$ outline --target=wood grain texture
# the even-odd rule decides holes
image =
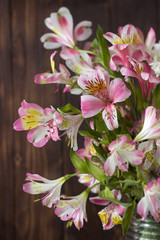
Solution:
[[[1,33],[0,42],[0,103],[0,116],[1,114],[0,121],[0,162],[1,160],[0,169],[0,190],[1,194],[0,205],[0,239],[10,240],[14,234],[13,218],[15,209],[14,208],[14,178],[13,149],[14,151],[13,144],[13,138],[14,140],[12,127],[13,115],[13,86],[12,81],[11,50],[11,37],[10,14],[10,8],[9,1],[0,1],[0,35]]]
[[[28,0],[24,1],[12,0],[12,10],[13,14],[12,21],[13,45],[13,72],[15,100],[14,103],[14,119],[18,118],[17,110],[20,106],[21,101],[24,99],[29,102],[37,103],[43,107],[51,106],[58,106],[62,95],[54,95],[50,86],[41,86],[34,84],[33,80],[35,74],[46,71],[50,68],[49,57],[51,52],[44,50],[39,38],[47,30],[43,23],[45,18],[49,15],[50,11],[48,11],[51,1],[36,1]],[[49,179],[55,179],[63,175],[61,165],[62,161],[61,154],[61,143],[55,143],[49,142],[45,148],[37,149],[27,142],[26,137],[26,133],[17,133],[15,135],[15,207],[16,211],[15,216],[15,227],[16,231],[15,238],[16,240],[25,239],[53,239],[55,240],[62,239],[63,234],[62,229],[63,222],[57,221],[57,217],[53,213],[53,209],[42,207],[41,202],[35,203],[32,201],[35,199],[40,197],[38,196],[32,197],[22,191],[22,185],[24,182],[26,172],[37,173]],[[59,8],[58,4],[54,4],[54,8]]]
[[[146,35],[152,25],[156,32],[158,32],[157,25],[157,9],[157,0],[140,0],[142,1],[134,0],[128,0],[130,1],[124,0],[112,0],[110,1],[111,9],[111,20],[110,31],[118,32],[117,31],[118,26],[124,26],[124,25],[129,23],[135,25],[135,26],[140,28],[144,33]]]
[[[66,224],[61,222],[55,215],[53,210],[42,206],[41,202],[34,203],[35,197],[27,194],[22,191],[22,185],[24,182],[26,172],[37,173],[49,179],[55,179],[67,173],[72,173],[74,170],[69,158],[69,152],[65,141],[54,143],[50,142],[44,147],[40,149],[34,148],[31,144],[26,141],[26,132],[13,132],[12,127],[13,122],[19,117],[17,111],[23,98],[29,102],[34,102],[44,107],[52,105],[56,107],[62,106],[71,101],[73,105],[79,107],[79,98],[68,94],[64,95],[61,90],[58,94],[53,94],[55,88],[50,85],[38,85],[34,84],[33,79],[35,74],[50,70],[49,56],[53,51],[45,50],[40,42],[40,36],[50,31],[44,26],[44,19],[49,16],[51,12],[56,12],[60,6],[65,6],[69,8],[74,18],[74,25],[83,20],[89,20],[93,22],[93,34],[91,38],[95,37],[98,23],[103,27],[105,33],[107,31],[117,32],[118,26],[131,23],[143,30],[146,35],[151,25],[157,33],[157,42],[160,37],[159,25],[160,23],[160,2],[157,0],[59,0],[0,0],[0,50],[1,54],[0,63],[0,109],[1,113],[0,124],[0,136],[1,144],[0,157],[1,161],[0,174],[0,189],[1,193],[0,216],[0,240],[45,240],[71,240],[90,239],[95,240],[99,239],[116,240],[122,239],[120,227],[116,227],[110,231],[103,231],[97,213],[101,208],[89,203],[87,205],[88,223],[85,223],[84,228],[79,231],[74,227],[67,229]],[[85,188],[78,183],[76,177],[64,185],[63,191],[68,195],[75,195],[80,193]],[[61,60],[56,55],[56,66]]]

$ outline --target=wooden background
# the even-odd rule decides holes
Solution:
[[[71,11],[75,20],[75,24],[82,20],[90,20],[93,22],[94,36],[98,23],[102,26],[105,32],[108,31],[117,32],[117,27],[129,23],[141,28],[146,34],[151,26],[157,31],[157,42],[160,38],[160,1],[156,0],[68,0],[0,0],[0,116],[0,194],[0,240],[71,240],[90,239],[95,240],[99,239],[118,240],[122,239],[121,234],[121,229],[117,227],[110,231],[103,231],[97,213],[101,209],[90,203],[87,207],[89,222],[85,224],[84,228],[78,231],[73,227],[66,230],[66,224],[61,222],[54,214],[53,210],[42,206],[41,202],[35,203],[32,201],[36,198],[21,191],[24,181],[26,172],[37,173],[50,179],[55,179],[67,173],[72,173],[73,169],[68,156],[68,151],[64,141],[55,143],[50,141],[46,146],[40,149],[34,148],[31,144],[26,141],[26,132],[16,132],[12,130],[12,124],[18,117],[17,111],[23,98],[29,102],[34,102],[44,107],[52,105],[57,107],[62,106],[70,100],[74,101],[76,107],[79,105],[78,97],[63,96],[61,93],[54,95],[53,86],[42,86],[34,84],[33,79],[35,74],[45,71],[50,69],[49,62],[49,58],[51,51],[45,50],[40,42],[40,36],[48,31],[44,24],[44,19],[49,16],[51,12],[57,11],[59,7],[64,6],[68,7]],[[67,195],[76,195],[82,190],[82,186],[78,184],[75,177],[72,181],[72,185],[66,183],[63,190]],[[59,62],[58,56],[56,61]]]

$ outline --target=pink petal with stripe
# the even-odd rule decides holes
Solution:
[[[74,33],[74,37],[76,41],[83,41],[90,37],[90,36],[92,33],[92,29],[90,27],[92,26],[92,22],[88,21],[83,21],[78,24],[77,25],[75,28]]]
[[[153,28],[150,28],[150,29],[147,35],[146,39],[145,44],[147,47],[147,48],[151,50],[152,46],[155,44],[156,40],[156,36],[155,32]]]
[[[65,44],[65,41],[55,34],[51,33],[47,33],[43,35],[43,37],[42,35],[40,39],[43,44],[44,44],[44,48],[49,49],[55,49],[61,47],[62,44]]]
[[[62,8],[61,7],[57,13],[52,13],[50,16],[54,26],[53,31],[61,37],[61,38],[67,43],[63,45],[65,45],[71,47],[74,45],[73,34],[73,20],[72,16],[70,12],[67,8],[63,7]]]
[[[18,131],[22,131],[25,130],[25,129],[22,122],[21,118],[20,118],[16,120],[13,125],[14,130]]]
[[[39,126],[35,128],[30,130],[27,135],[27,140],[31,143],[36,147],[42,147],[49,141],[50,137],[48,134],[47,129],[48,131],[48,128],[43,126]]]
[[[124,101],[131,95],[131,91],[127,88],[125,84],[122,80],[123,79],[117,78],[113,80],[112,80],[109,85],[109,96],[113,103],[119,102],[123,102]]]
[[[108,103],[107,104],[104,110],[103,111],[102,116],[107,127],[110,131],[115,129],[118,128],[118,125],[117,112],[115,107],[114,104]]]
[[[81,107],[82,115],[84,118],[88,118],[94,116],[100,112],[106,105],[107,104],[103,102],[97,98],[93,96],[88,95],[85,95],[81,96]]]

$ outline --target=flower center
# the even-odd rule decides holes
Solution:
[[[108,92],[106,87],[106,83],[105,80],[101,79],[97,79],[97,77],[94,81],[92,80],[88,81],[87,85],[85,90],[90,94],[103,99],[107,100],[109,99]]]
[[[32,108],[29,109],[25,111],[29,114],[22,117],[22,123],[25,130],[28,130],[34,128],[38,126],[42,123],[42,119],[40,117],[44,116],[43,115],[43,114],[36,110]]]

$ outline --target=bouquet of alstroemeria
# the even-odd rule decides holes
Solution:
[[[52,13],[45,21],[46,26],[55,33],[44,34],[41,39],[46,49],[53,49],[61,47],[60,56],[67,65],[59,64],[59,71],[55,70],[55,64],[54,59],[56,51],[50,57],[52,71],[39,74],[35,76],[35,84],[56,84],[57,92],[61,83],[65,85],[63,92],[68,92],[72,94],[81,95],[81,111],[69,103],[62,108],[48,107],[44,109],[35,103],[22,102],[19,111],[20,118],[14,122],[14,129],[18,131],[29,130],[27,140],[36,147],[43,147],[50,138],[54,141],[60,140],[60,136],[67,135],[70,147],[70,158],[75,168],[75,172],[53,180],[49,180],[37,174],[27,173],[27,182],[23,186],[24,191],[31,194],[46,194],[41,199],[44,206],[55,208],[55,214],[59,216],[62,221],[68,221],[68,227],[74,223],[78,229],[83,228],[83,221],[87,221],[86,202],[90,193],[93,195],[89,199],[92,203],[105,206],[98,214],[102,222],[104,230],[109,229],[118,224],[122,224],[123,235],[128,229],[134,208],[144,221],[150,212],[155,221],[160,221],[160,107],[160,43],[156,43],[156,38],[154,30],[150,29],[145,41],[142,31],[130,24],[118,28],[118,35],[110,32],[103,34],[102,28],[98,26],[97,37],[92,41],[85,44],[83,50],[78,48],[77,42],[85,40],[92,34],[91,21],[83,21],[78,24],[73,31],[73,20],[69,10],[63,6],[57,13]],[[76,196],[61,195],[61,188],[66,180],[74,176],[78,176],[78,181],[86,186],[86,190]],[[78,150],[77,137],[78,132],[84,139],[84,148]],[[84,130],[79,128],[84,120]],[[111,43],[111,47],[107,47],[107,42]]]

